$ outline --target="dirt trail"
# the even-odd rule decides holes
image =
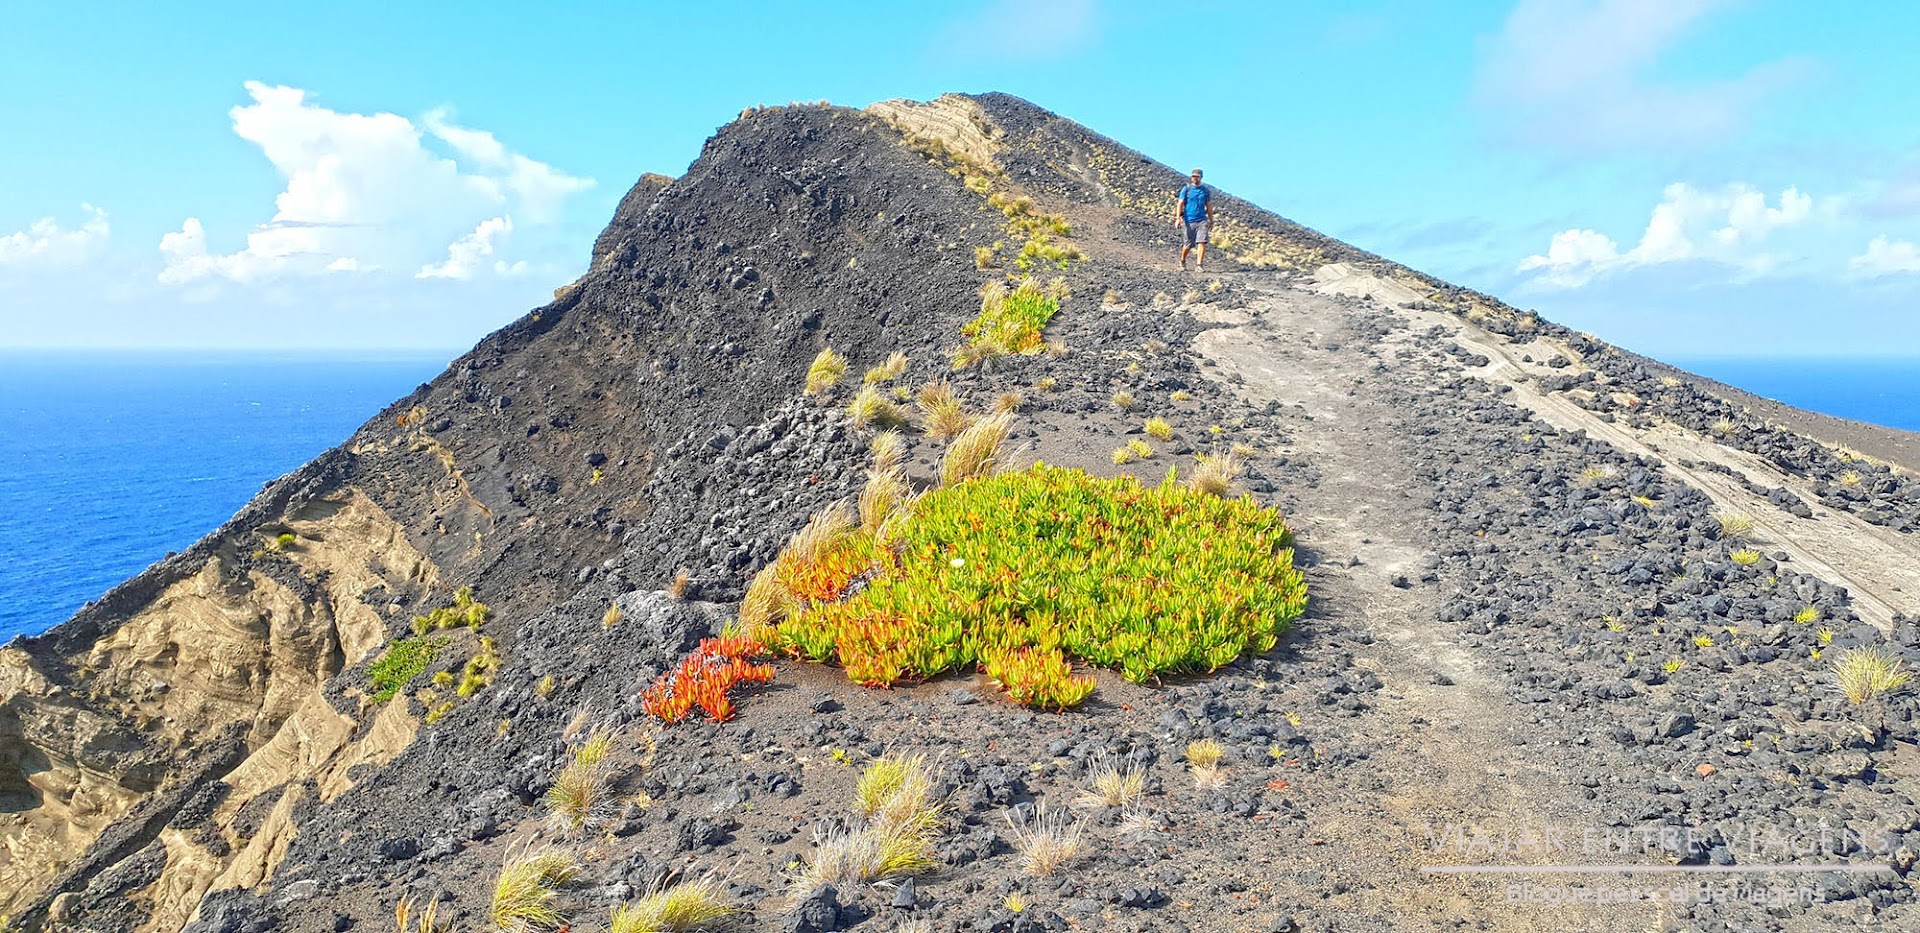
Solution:
[[[1366,881],[1380,901],[1367,905],[1391,918],[1396,929],[1446,928],[1470,921],[1485,929],[1535,929],[1540,908],[1507,902],[1504,881],[1422,874],[1424,866],[1477,861],[1528,861],[1523,857],[1472,858],[1435,849],[1427,828],[1463,824],[1496,828],[1593,825],[1593,813],[1565,762],[1546,759],[1524,742],[1528,714],[1506,694],[1471,650],[1449,641],[1435,621],[1440,594],[1430,585],[1396,586],[1396,577],[1420,578],[1429,549],[1423,529],[1425,507],[1406,450],[1413,436],[1371,377],[1377,366],[1433,366],[1413,356],[1401,361],[1353,333],[1354,309],[1318,294],[1257,288],[1242,310],[1202,310],[1201,319],[1230,326],[1206,331],[1193,346],[1252,402],[1300,406],[1312,421],[1299,427],[1292,450],[1319,471],[1320,481],[1287,489],[1298,498],[1290,519],[1318,559],[1309,576],[1320,625],[1332,623],[1365,631],[1377,639],[1355,659],[1387,684],[1369,726],[1382,747],[1371,763],[1384,782],[1379,792],[1320,828],[1331,846],[1378,871]],[[1556,928],[1567,930],[1640,930],[1655,922],[1652,906],[1556,910]],[[1356,374],[1352,380],[1328,381],[1330,373]]]

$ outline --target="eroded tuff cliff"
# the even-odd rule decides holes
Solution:
[[[956,824],[922,900],[848,890],[835,923],[890,929],[874,912],[928,913],[946,928],[1040,929],[1064,915],[1099,929],[1283,929],[1282,919],[1356,930],[1528,925],[1528,911],[1415,875],[1418,818],[1462,817],[1524,785],[1507,817],[1568,823],[1682,822],[1825,807],[1881,815],[1824,757],[1845,712],[1813,699],[1821,672],[1801,661],[1812,644],[1914,643],[1912,588],[1885,555],[1911,552],[1920,501],[1909,478],[1751,417],[1692,382],[1484,296],[1451,287],[1224,195],[1210,273],[1196,278],[1171,268],[1167,196],[1179,174],[1076,124],[1003,94],[851,109],[804,106],[749,111],[720,131],[681,178],[643,177],[593,246],[590,271],[308,466],[273,484],[229,523],[46,634],[0,649],[0,907],[29,927],[92,930],[330,930],[384,923],[402,894],[445,905],[444,919],[477,929],[502,854],[544,839],[538,801],[583,723],[618,730],[624,805],[570,897],[583,921],[670,873],[722,869],[759,927],[778,923],[780,870],[841,807],[851,776],[834,758],[900,748],[940,751]],[[810,359],[827,345],[848,354],[855,374],[898,350],[913,359],[907,382],[949,378],[973,407],[1011,389],[1024,395],[1017,456],[1111,470],[1110,447],[1138,434],[1141,414],[1165,409],[1180,428],[1169,461],[1232,440],[1256,452],[1242,487],[1297,517],[1317,608],[1300,640],[1203,683],[1151,690],[1102,679],[1103,705],[1072,718],[1032,717],[976,700],[984,685],[948,681],[882,696],[795,664],[733,724],[651,731],[637,691],[725,616],[748,578],[816,508],[859,491],[866,438],[800,389]],[[1060,272],[1075,296],[1048,330],[1065,352],[954,373],[948,363],[981,282],[1009,272],[1007,217],[968,177],[1065,215],[1086,258]],[[1113,754],[1150,768],[1162,825],[1101,843],[1110,852],[1056,889],[1017,879],[997,811],[1074,787],[1093,758]],[[446,630],[423,678],[492,652],[499,666],[486,686],[436,709],[411,691],[374,703],[368,664],[464,586],[493,611],[477,628]],[[1753,580],[1732,571],[1707,528],[1716,507],[1758,511],[1781,549]],[[1247,778],[1221,794],[1181,793],[1178,741],[1201,734],[1227,739]],[[1760,689],[1791,727],[1756,723],[1693,698]],[[1730,796],[1724,787],[1819,771],[1832,794]],[[1688,774],[1704,754],[1727,776],[1719,785],[1614,787],[1622,775]],[[1809,749],[1798,763],[1721,752],[1758,735]],[[1628,910],[1569,913],[1566,929],[1605,929],[1646,919]],[[1885,783],[1903,779],[1910,749],[1874,747]],[[1663,673],[1659,661],[1717,634],[1720,650]],[[922,483],[935,471],[938,445],[914,439],[909,465]],[[1562,755],[1558,769],[1537,769],[1527,730]],[[1911,899],[1902,880],[1860,895],[1892,905]],[[1832,560],[1843,540],[1866,541],[1883,556]],[[1009,890],[1044,902],[1025,919],[1004,905]],[[1793,627],[1804,606],[1839,632]],[[1136,395],[1151,411],[1119,410],[1113,393]],[[1722,738],[1694,748],[1696,719]],[[657,593],[684,572],[681,598]]]

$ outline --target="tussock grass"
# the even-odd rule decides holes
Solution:
[[[568,749],[566,763],[556,776],[545,798],[551,825],[560,830],[572,833],[582,832],[604,818],[610,806],[609,786],[611,774],[608,758],[612,749],[612,734],[606,727],[595,728],[586,740]]]
[[[992,475],[1001,468],[1002,448],[1014,422],[1011,415],[1002,413],[988,416],[977,421],[958,435],[950,445],[942,461],[941,482],[943,486],[950,486],[968,480]]]
[[[1216,740],[1208,738],[1191,742],[1186,746],[1185,752],[1196,787],[1205,790],[1219,787],[1226,781],[1223,767],[1224,747]]]
[[[1749,514],[1737,512],[1716,512],[1714,516],[1718,529],[1718,537],[1729,540],[1743,540],[1751,536],[1756,528],[1755,519]]]
[[[1195,469],[1188,481],[1188,486],[1196,492],[1224,498],[1230,492],[1233,481],[1242,473],[1242,464],[1230,453],[1220,454],[1200,455]]]
[[[395,905],[395,933],[448,933],[450,926],[437,922],[437,901],[429,900],[422,906],[417,905],[412,897],[403,895]],[[5,923],[5,918],[0,916],[0,930],[11,932],[12,928]]]
[[[1174,431],[1171,425],[1163,418],[1156,416],[1146,419],[1144,425],[1145,433],[1154,438],[1163,442],[1171,441],[1174,436]]]
[[[610,933],[687,933],[717,928],[740,911],[728,903],[722,885],[711,876],[655,889],[635,902],[615,907],[611,916]]]
[[[877,433],[870,442],[869,449],[874,458],[874,468],[883,471],[895,468],[903,461],[905,453],[905,440],[897,430],[888,430]]]
[[[1136,439],[1129,441],[1126,446],[1133,456],[1139,459],[1151,459],[1155,453],[1151,446],[1143,441]]]
[[[1133,463],[1137,458],[1130,446],[1123,446],[1114,450],[1111,455],[1111,459],[1114,465],[1123,466]]]
[[[1015,414],[1024,403],[1024,398],[1018,391],[1008,390],[1000,393],[996,398],[991,411],[997,414]]]
[[[889,382],[903,375],[909,362],[908,356],[904,352],[894,351],[882,363],[867,370],[863,377],[863,382],[867,384],[879,384]]]
[[[1110,396],[1110,400],[1113,405],[1123,411],[1130,410],[1135,406],[1135,398],[1130,392],[1124,391],[1117,391]]]
[[[683,568],[677,571],[665,592],[669,598],[677,601],[685,599],[689,590],[691,579],[689,571]]]
[[[1034,387],[1040,391],[1051,392],[1056,389],[1058,383],[1056,378],[1052,376],[1045,376],[1035,381]]]
[[[1083,825],[1066,813],[1045,808],[1043,803],[1029,808],[1019,808],[1006,812],[1004,817],[1009,827],[1012,842],[1020,857],[1022,867],[1030,875],[1045,877],[1071,864],[1084,852]]]
[[[977,269],[985,270],[994,266],[996,262],[995,252],[992,248],[984,246],[974,247],[974,256]]]
[[[939,440],[947,440],[960,434],[970,426],[973,419],[964,411],[952,386],[944,381],[933,381],[922,385],[916,394],[915,403],[921,414],[921,424],[924,434]]]
[[[1714,433],[1722,435],[1730,435],[1736,430],[1737,426],[1731,419],[1725,418],[1720,418],[1711,426]]]
[[[871,470],[858,500],[858,511],[861,529],[869,534],[879,534],[886,523],[896,515],[911,499],[911,491],[904,472],[896,467],[883,470]]]
[[[907,420],[901,407],[885,395],[875,385],[864,385],[856,394],[848,406],[848,424],[856,430],[876,429],[883,430],[896,428],[905,424]]]
[[[935,842],[941,826],[942,805],[933,799],[933,784],[924,755],[900,756],[888,755],[871,762],[857,783],[855,805],[864,822],[856,827],[838,827],[815,836],[815,856],[791,876],[789,894],[797,903],[827,884],[842,886],[925,873],[937,866]]]
[[[1073,803],[1077,808],[1092,809],[1103,807],[1128,808],[1143,794],[1145,783],[1145,773],[1129,760],[1102,760],[1094,765],[1090,772],[1089,786]]]
[[[844,376],[847,370],[847,360],[830,347],[822,349],[811,363],[805,380],[804,393],[808,395],[819,395],[833,388]]]
[[[1192,400],[1192,393],[1186,390],[1176,390],[1170,394],[1170,400],[1177,403]]]
[[[1808,605],[1797,612],[1793,619],[1794,622],[1802,624],[1809,624],[1820,620],[1822,616],[1820,611],[1816,606]]]
[[[498,930],[516,933],[558,929],[566,920],[555,905],[557,889],[572,879],[579,872],[579,866],[565,853],[550,848],[509,856],[495,884],[489,911],[489,919]]]
[[[1872,648],[1858,648],[1850,651],[1833,663],[1836,681],[1846,699],[1854,705],[1863,705],[1880,696],[1890,694],[1903,688],[1910,679],[1912,673],[1905,668],[1903,659],[1891,652]]]
[[[609,630],[619,623],[623,618],[623,613],[617,603],[609,605],[602,618],[603,630]]]
[[[1733,550],[1729,555],[1730,560],[1734,563],[1741,566],[1753,566],[1761,560],[1762,555],[1758,550],[1747,548]]]
[[[1839,481],[1841,485],[1850,488],[1859,486],[1862,481],[1862,477],[1858,472],[1849,470],[1842,474]]]

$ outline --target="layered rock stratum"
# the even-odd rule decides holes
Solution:
[[[1913,929],[1920,921],[1910,869],[1920,848],[1920,777],[1910,690],[1855,706],[1835,688],[1832,662],[1859,648],[1912,657],[1920,640],[1920,496],[1912,437],[1764,403],[1372,255],[1223,193],[1215,254],[1203,274],[1178,269],[1170,210],[1178,172],[1020,99],[991,93],[850,109],[813,105],[751,110],[718,132],[682,177],[643,177],[593,246],[591,270],[305,467],[271,484],[232,520],[46,633],[0,648],[0,907],[21,929],[231,933],[388,928],[403,897],[459,930],[492,929],[486,908],[503,859],[534,846],[563,846],[583,869],[559,894],[576,930],[606,929],[608,910],[669,878],[717,875],[744,929],[978,930]],[[1142,686],[1100,672],[1095,701],[1047,715],[1008,705],[978,676],[867,691],[832,669],[786,661],[729,723],[661,726],[641,711],[641,689],[729,618],[748,581],[819,508],[859,493],[869,437],[845,423],[845,390],[823,402],[800,391],[822,347],[846,353],[856,374],[898,350],[911,359],[901,385],[948,378],[973,410],[1021,394],[1012,458],[1157,479],[1167,465],[1242,445],[1241,491],[1288,514],[1312,601],[1307,617],[1274,651],[1201,676]],[[907,885],[837,890],[832,905],[788,903],[784,874],[845,811],[862,763],[887,753],[927,753],[948,804],[938,870]],[[1046,331],[1055,351],[956,371],[949,364],[983,281],[1005,278],[1019,245],[971,176],[1067,219],[1082,260],[1055,271],[1072,293]],[[1129,761],[1146,776],[1141,818],[1089,811],[1084,857],[1045,879],[1020,871],[1003,814],[1038,801],[1065,806],[1100,762]],[[370,665],[463,587],[493,611],[479,627],[448,629],[428,675],[492,653],[492,679],[463,698],[375,700]],[[611,728],[619,806],[583,839],[550,828],[541,800],[583,729]],[[1208,736],[1226,747],[1224,785],[1197,788],[1180,760],[1187,741]],[[1151,414],[1176,431],[1144,461],[1111,462]],[[909,476],[932,483],[942,445],[909,433]],[[1718,892],[1718,900],[1625,899],[1633,887]],[[1739,541],[1722,528],[1736,514],[1753,520]]]

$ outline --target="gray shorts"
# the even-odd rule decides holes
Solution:
[[[1199,244],[1208,244],[1209,228],[1209,221],[1203,220],[1196,222],[1188,222],[1184,223],[1185,237],[1185,243],[1189,247]]]

